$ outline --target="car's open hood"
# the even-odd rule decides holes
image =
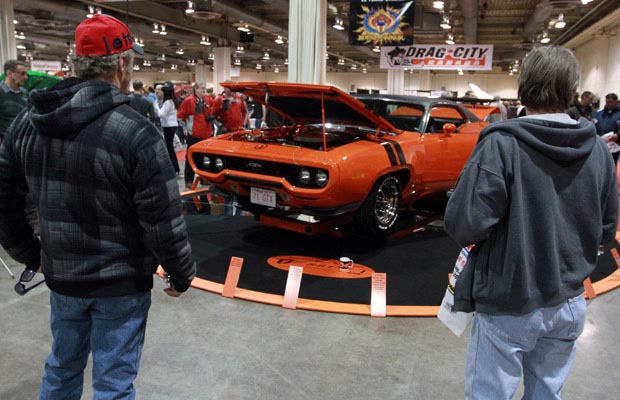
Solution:
[[[500,110],[499,107],[495,106],[475,104],[463,104],[464,106],[481,120],[485,120],[489,115],[494,114],[500,114]]]
[[[220,84],[236,92],[240,92],[280,114],[294,123],[307,124],[319,124],[323,122],[322,112],[324,103],[325,123],[358,125],[386,130],[395,131],[394,127],[381,117],[374,114],[366,108],[364,104],[350,95],[333,86],[323,85],[285,83],[278,82],[225,82]]]

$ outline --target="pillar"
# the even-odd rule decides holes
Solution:
[[[4,63],[10,59],[17,59],[16,41],[14,35],[14,22],[13,0],[0,0],[0,65],[4,65]],[[4,73],[6,71],[1,71],[0,73]]]
[[[324,84],[326,79],[326,63],[325,59],[326,47],[326,24],[327,0],[308,1],[304,0],[289,0],[289,24],[288,63],[288,81],[292,83],[305,83]]]
[[[213,83],[214,93],[219,94],[222,90],[221,86],[220,88],[220,83],[225,81],[230,80],[231,60],[231,51],[230,47],[216,47],[214,50],[215,61],[214,59]]]
[[[387,88],[388,94],[404,94],[404,69],[388,68],[387,84]]]

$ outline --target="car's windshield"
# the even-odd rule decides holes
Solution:
[[[420,125],[421,125],[424,113],[424,106],[419,104],[406,102],[396,102],[373,99],[359,99],[374,113],[384,118],[397,129],[416,132],[420,132]]]

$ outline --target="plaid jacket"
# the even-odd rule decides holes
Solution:
[[[28,266],[42,265],[49,289],[68,295],[82,297],[114,296],[152,289],[152,274],[159,263],[170,275],[178,290],[186,290],[195,274],[195,264],[188,241],[177,182],[164,142],[156,128],[129,106],[129,99],[114,86],[104,81],[70,78],[47,90],[32,92],[27,109],[17,117],[0,149],[0,243],[12,257]],[[40,244],[27,223],[24,211],[24,194],[30,190],[39,209],[41,228]]]

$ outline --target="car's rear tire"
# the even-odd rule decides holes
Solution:
[[[360,209],[359,216],[359,221],[363,232],[375,236],[384,236],[392,231],[396,224],[398,218],[401,198],[401,187],[399,179],[393,175],[388,175],[379,179],[371,191],[369,195]]]

